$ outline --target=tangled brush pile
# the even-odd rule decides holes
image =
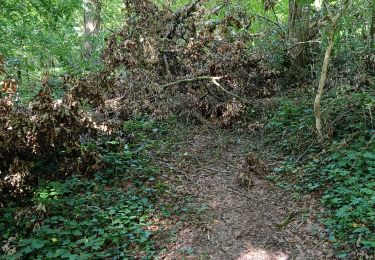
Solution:
[[[92,122],[88,119],[80,108],[80,103],[84,98],[88,103],[97,104],[102,100],[99,94],[99,90],[88,91],[85,87],[84,80],[76,81],[76,85],[66,94],[62,100],[54,101],[51,88],[42,80],[43,87],[33,99],[30,105],[30,109],[15,106],[11,100],[4,98],[0,98],[0,196],[18,198],[28,194],[32,185],[39,177],[51,179],[64,178],[73,173],[79,173],[86,175],[99,170],[102,166],[100,154],[93,150],[81,150],[82,136],[97,132],[92,126]],[[78,93],[85,93],[84,96]]]
[[[104,62],[113,73],[114,77],[115,87],[111,94],[113,98],[109,103],[109,114],[125,119],[132,115],[149,114],[161,118],[173,115],[200,121],[207,119],[217,121],[225,125],[230,125],[240,116],[250,99],[272,96],[276,91],[278,71],[267,68],[267,63],[264,57],[250,53],[248,46],[251,41],[251,36],[248,32],[252,18],[243,13],[227,15],[221,20],[207,20],[217,9],[207,10],[200,6],[201,0],[197,0],[181,9],[174,12],[165,7],[161,8],[149,1],[126,0],[126,17],[125,26],[118,32],[110,36],[106,41],[106,46],[102,56]]]

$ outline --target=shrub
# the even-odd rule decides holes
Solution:
[[[337,256],[347,257],[349,251],[348,246],[360,247],[363,252],[375,253],[375,216],[374,212],[375,202],[375,155],[373,115],[375,111],[375,98],[370,92],[354,93],[349,92],[344,88],[337,88],[335,92],[331,92],[325,101],[324,106],[326,141],[322,143],[317,142],[314,132],[314,116],[310,104],[306,102],[288,102],[282,101],[279,110],[268,125],[268,130],[276,134],[280,146],[288,155],[288,159],[280,170],[284,172],[293,172],[297,181],[295,185],[301,191],[321,193],[321,201],[325,209],[320,216],[320,220],[326,227],[328,238],[341,253]],[[289,173],[286,178],[290,178]]]

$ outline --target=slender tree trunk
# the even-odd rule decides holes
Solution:
[[[3,74],[5,74],[5,57],[0,54],[0,75]]]
[[[333,16],[333,15],[328,9],[328,14],[331,21],[331,27],[329,32],[328,41],[328,45],[326,50],[321,72],[318,89],[317,94],[315,98],[314,105],[314,109],[316,120],[315,119],[317,133],[320,141],[324,140],[323,139],[322,124],[322,115],[320,102],[321,102],[322,97],[326,79],[327,79],[327,75],[328,67],[330,59],[334,44],[334,37],[336,30],[337,24],[339,20],[346,10],[350,3],[350,0],[344,0],[341,10],[337,14]]]
[[[374,44],[375,40],[375,7],[373,7],[372,10],[371,26],[370,27],[370,39]]]
[[[101,24],[101,0],[83,0],[84,18],[84,31],[86,39],[85,40],[85,51],[84,55],[86,58],[90,58],[92,54],[94,46],[94,41],[93,37],[99,33]]]
[[[319,139],[321,140],[323,139],[322,128],[322,115],[320,103],[322,98],[324,85],[327,78],[327,75],[328,67],[330,59],[334,44],[334,30],[332,30],[329,35],[328,41],[328,45],[325,54],[322,69],[320,78],[319,83],[317,94],[315,98],[314,104],[314,108],[316,119],[316,127]]]
[[[22,71],[21,64],[21,60],[19,60],[16,66],[17,79],[17,83],[20,84],[22,84]]]
[[[25,58],[25,69],[27,82],[27,86],[30,86],[30,81],[31,83],[30,76],[29,67],[28,60],[29,59]]]

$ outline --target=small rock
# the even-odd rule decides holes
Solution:
[[[240,230],[235,230],[233,234],[235,239],[239,239],[241,237],[242,233]]]

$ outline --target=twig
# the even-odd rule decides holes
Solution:
[[[277,26],[282,31],[285,36],[286,34],[286,33],[278,22],[276,22],[270,19],[269,18],[256,13],[251,14],[254,15],[267,21]]]
[[[370,143],[371,145],[375,137],[375,134],[373,134],[371,138],[363,149],[362,149],[360,153],[362,154],[362,153],[369,147]],[[358,160],[358,156],[357,156],[350,170],[353,170],[356,165],[356,164]]]
[[[218,81],[219,80],[228,76],[222,76],[218,77],[212,76],[199,76],[199,77],[183,79],[165,84],[163,85],[158,86],[163,89],[170,86],[177,85],[183,83],[190,83],[200,81],[209,80],[220,89],[229,95],[238,99],[248,104],[250,102],[249,101],[229,91],[219,84]]]
[[[223,186],[224,189],[231,192],[241,196],[245,197],[249,199],[253,199],[252,197],[248,195],[237,191],[229,188],[225,186]]]
[[[189,17],[192,12],[194,12],[194,11],[196,7],[202,0],[195,0],[194,2],[189,5],[186,6],[182,9],[175,12],[174,15],[173,19],[171,22],[170,28],[165,35],[165,39],[169,39],[173,38],[174,35],[177,27],[182,21]]]
[[[302,154],[298,157],[294,163],[298,163],[301,158],[305,155],[314,144],[314,142],[312,142]]]
[[[167,59],[165,52],[163,56],[166,69],[168,75],[170,76],[171,75],[170,66]]]
[[[178,85],[182,83],[190,83],[200,81],[209,80],[213,81],[214,80],[219,80],[224,77],[220,77],[204,76],[200,76],[198,77],[182,79],[177,81],[172,82],[162,85],[158,86],[161,88],[166,88],[174,85]]]
[[[205,166],[204,166],[200,169],[212,170],[210,171],[221,173],[231,173],[230,171],[223,169],[215,169],[211,167]]]
[[[292,212],[280,223],[273,224],[278,228],[278,230],[284,229],[283,228],[285,227],[295,220],[295,219],[300,212],[298,211],[296,212]]]
[[[250,103],[247,100],[227,90],[218,83],[217,80],[221,79],[223,77],[212,77],[212,82],[218,87],[222,90],[229,95],[230,95],[240,100],[241,100],[245,103]]]
[[[275,11],[275,10],[273,6],[271,8],[276,20],[276,22],[279,26],[280,24],[278,18]]]
[[[249,34],[246,36],[253,37],[265,36],[265,33],[263,32],[258,33]]]
[[[104,29],[105,29],[113,33],[116,33],[116,31],[112,30],[112,29],[105,26],[104,25]]]
[[[220,6],[213,7],[210,11],[205,14],[205,16],[213,15],[217,15],[220,10],[224,7],[224,5],[220,5]]]
[[[296,47],[297,45],[309,43],[321,43],[321,41],[317,40],[307,40],[309,41],[297,42],[292,46],[287,49],[290,50]]]

